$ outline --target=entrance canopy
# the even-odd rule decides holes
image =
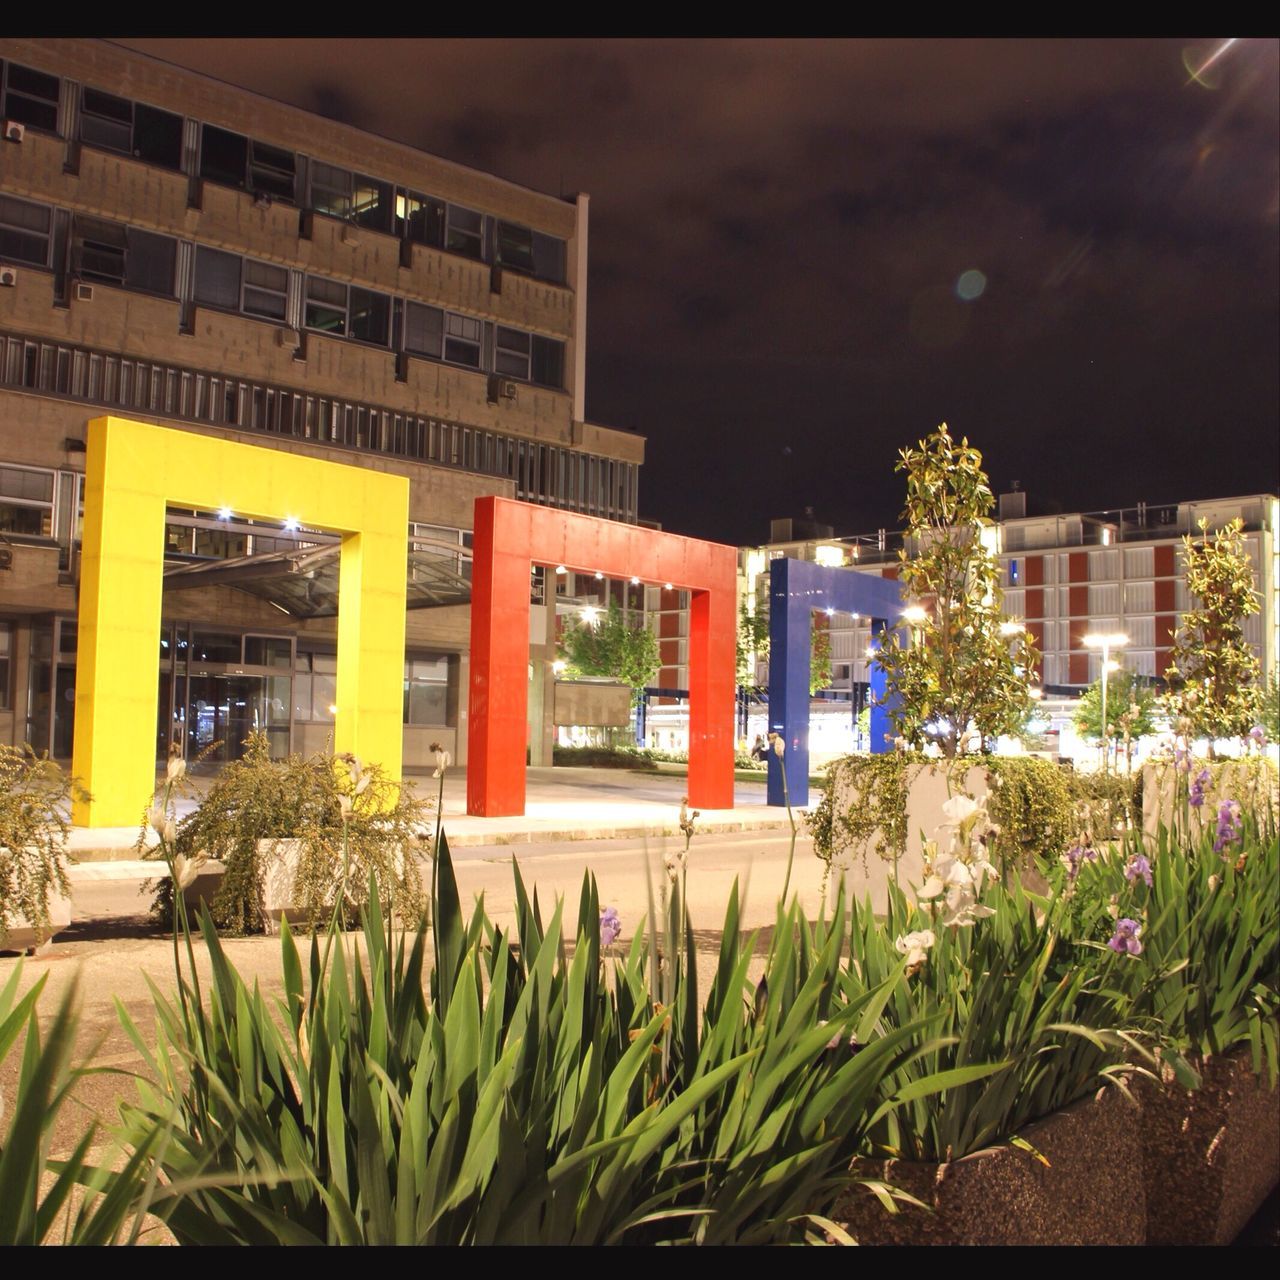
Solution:
[[[326,545],[299,547],[233,558],[167,565],[163,584],[168,591],[219,585],[231,586],[264,599],[294,617],[305,619],[336,616],[338,612],[340,551],[336,538]],[[453,544],[416,541],[408,554],[406,608],[418,609],[471,603],[470,551]]]

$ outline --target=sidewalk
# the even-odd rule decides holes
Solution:
[[[626,770],[579,768],[543,768],[527,770],[525,815],[488,818],[467,815],[465,770],[452,770],[445,778],[442,820],[451,848],[567,841],[679,836],[679,810],[687,783],[684,778]],[[74,828],[67,848],[73,861],[71,880],[130,878],[151,871],[139,863],[135,848],[140,828]],[[699,812],[698,829],[707,832],[790,831],[786,810],[766,806],[764,782],[736,782],[734,809]],[[439,781],[429,776],[405,779],[423,796],[434,797]],[[197,801],[187,798],[177,804],[180,818],[193,810]]]

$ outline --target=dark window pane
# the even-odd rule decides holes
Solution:
[[[533,234],[530,229],[509,223],[499,222],[497,230],[497,240],[498,262],[503,265],[530,272],[534,271]]]
[[[134,155],[148,163],[176,170],[181,168],[183,121],[181,116],[142,104],[136,104],[133,145]]]
[[[283,321],[286,314],[286,299],[284,295],[256,289],[245,285],[243,308],[246,313]]]
[[[0,196],[0,257],[41,266],[48,265],[51,211],[45,207]]]
[[[9,533],[33,536],[48,536],[51,530],[51,509],[45,508],[10,505],[0,499],[0,533]]]
[[[192,649],[190,657],[193,662],[206,662],[241,663],[241,639],[238,635],[223,633],[195,631],[192,637]]]
[[[529,368],[528,357],[499,350],[495,354],[495,371],[502,374],[524,380],[528,380]]]
[[[480,364],[480,350],[478,345],[462,342],[452,338],[447,338],[445,345],[445,360],[478,368]]]
[[[535,231],[532,235],[533,246],[534,274],[542,279],[557,283],[565,283],[566,246],[564,241]]]
[[[311,162],[311,205],[316,211],[345,219],[351,214],[351,175],[348,171],[316,161]]]
[[[349,336],[365,341],[385,346],[389,342],[390,300],[387,296],[352,287],[350,291],[350,321]]]
[[[9,63],[3,117],[56,133],[60,83],[57,77]]]
[[[445,248],[479,260],[482,255],[482,215],[474,211],[450,205],[448,209]]]
[[[54,478],[51,472],[21,469],[16,467],[0,467],[0,496],[10,498],[49,503],[52,503]]]
[[[240,304],[241,259],[235,255],[198,247],[196,255],[195,292],[196,301],[204,304],[232,310],[238,309]]]
[[[288,282],[288,273],[286,269],[247,260],[244,267],[245,280],[244,301],[244,312],[278,320],[285,319]]]
[[[216,182],[241,187],[245,185],[248,148],[248,141],[245,137],[205,124],[202,129],[201,176]]]
[[[497,329],[497,343],[499,348],[527,355],[530,349],[530,334],[500,326]]]
[[[125,229],[115,224],[77,217],[74,225],[73,270],[84,279],[122,286],[125,276]]]
[[[439,309],[409,302],[406,308],[405,339],[405,350],[437,358],[441,355],[441,344],[443,325],[443,312]]]
[[[259,142],[255,140],[252,144],[252,156],[250,166],[249,187],[256,192],[264,192],[278,198],[292,202],[294,198],[296,159],[294,153]]]
[[[133,104],[125,99],[86,87],[82,94],[81,138],[86,144],[128,154],[132,152],[132,134]]]
[[[549,387],[564,388],[563,367],[564,344],[558,341],[534,335],[532,342],[532,358],[531,377],[533,382]]]
[[[176,243],[173,239],[130,228],[128,232],[127,287],[172,297],[174,290],[174,272]]]

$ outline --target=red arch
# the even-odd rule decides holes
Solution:
[[[476,499],[474,525],[467,787],[467,812],[479,816],[518,815],[524,813],[530,593],[530,570],[535,563],[626,579],[635,576],[648,583],[671,584],[690,593],[689,677],[690,715],[688,792],[691,804],[708,810],[733,808],[736,551],[731,547],[499,497]]]

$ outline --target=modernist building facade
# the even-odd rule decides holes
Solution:
[[[465,761],[470,542],[474,499],[492,494],[635,523],[643,439],[584,421],[588,199],[547,196],[100,41],[0,39],[0,621],[0,739],[70,756],[75,675],[79,531],[86,420],[107,413],[404,475],[410,480],[409,612],[404,693],[406,766],[430,764],[433,742]],[[178,743],[190,758],[221,741],[215,760],[229,758],[252,727],[266,731],[276,753],[323,748],[333,728],[337,548],[299,520],[254,525],[228,508],[168,512],[157,755]],[[551,628],[535,622],[534,658],[548,657]],[[551,714],[535,695],[531,716]],[[536,572],[533,593],[550,596]]]

